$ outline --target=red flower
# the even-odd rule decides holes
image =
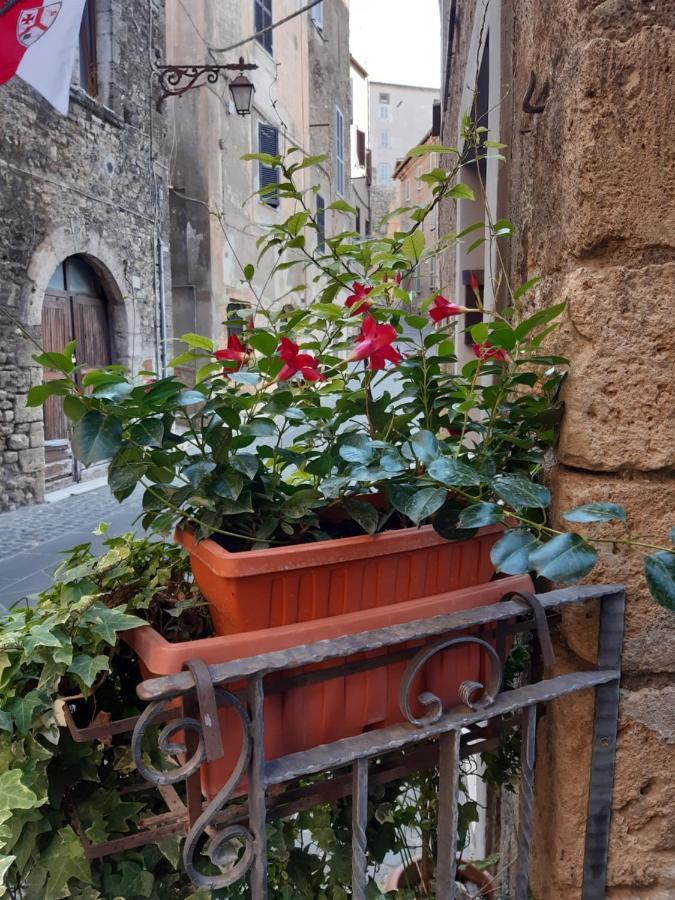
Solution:
[[[311,355],[306,353],[300,353],[298,345],[283,336],[277,349],[278,355],[284,360],[284,364],[278,376],[278,380],[284,381],[289,379],[299,371],[306,381],[314,382],[327,380],[325,375],[318,371],[319,362]]]
[[[236,366],[228,366],[227,369],[231,371],[238,371],[247,359],[249,354],[245,347],[242,344],[236,334],[231,334],[228,338],[226,349],[220,349],[214,353],[216,360],[226,362],[235,362]]]
[[[396,364],[401,361],[401,355],[392,345],[397,336],[395,328],[390,324],[378,324],[372,316],[368,315],[363,322],[361,334],[354,349],[348,358],[349,362],[368,358],[370,370],[380,370],[385,368],[386,360]]]
[[[429,310],[429,316],[436,324],[444,319],[464,313],[464,308],[457,305],[449,301],[441,295],[437,295],[434,300],[432,305]]]
[[[469,276],[469,285],[476,294],[479,290],[479,284],[476,276],[474,272],[472,271]]]
[[[510,358],[504,349],[493,347],[487,342],[480,344],[473,344],[472,349],[476,357],[484,361],[487,360],[492,359],[498,362],[509,362]]]
[[[348,296],[345,302],[345,306],[352,309],[351,315],[357,315],[367,310],[372,303],[366,299],[373,289],[372,287],[367,287],[355,281],[352,286],[352,294]]]

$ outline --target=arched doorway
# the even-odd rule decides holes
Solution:
[[[76,341],[76,355],[78,363],[90,368],[108,365],[112,362],[108,302],[100,278],[84,256],[71,256],[57,267],[49,282],[42,309],[42,344],[47,351],[61,352],[69,341]],[[45,490],[51,490],[82,478],[82,472],[73,458],[70,447],[68,420],[65,415],[61,398],[53,397],[47,400],[44,410],[45,448]],[[61,377],[58,373],[45,373],[45,379]]]

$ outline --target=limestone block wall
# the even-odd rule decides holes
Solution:
[[[164,61],[164,0],[126,2],[107,0],[96,7],[102,19],[99,37],[99,99],[90,98],[81,88],[73,87],[69,117],[59,116],[39,95],[16,78],[0,87],[0,303],[40,341],[43,296],[53,271],[68,255],[85,254],[101,279],[108,295],[114,357],[135,368],[155,366],[157,335],[157,277],[155,261],[156,237],[165,233],[166,178],[165,115],[156,108],[158,89],[150,67]],[[42,500],[44,490],[43,411],[25,407],[27,391],[42,377],[31,356],[38,350],[0,313],[0,511]]]
[[[537,274],[545,276],[529,302],[533,308],[568,300],[566,319],[551,348],[571,359],[570,374],[563,391],[566,412],[551,481],[555,514],[593,499],[624,504],[633,531],[662,546],[675,520],[675,189],[673,94],[675,6],[663,0],[558,0],[502,0],[502,134],[493,136],[508,145],[500,182],[500,214],[515,222],[516,240],[503,248],[516,285]],[[641,558],[620,544],[605,544],[593,580],[626,583],[628,599],[607,900],[663,900],[675,895],[675,716],[675,617],[652,601],[644,583]],[[539,724],[531,888],[536,900],[574,900],[580,896],[591,726],[591,697],[579,697],[554,704]],[[591,611],[566,615],[557,652],[559,671],[592,662],[596,623]],[[475,7],[462,2],[443,143],[451,143],[456,130],[458,85],[472,61],[466,55]],[[550,91],[543,114],[524,114],[521,103],[531,71]],[[441,232],[452,229],[453,211],[445,209]]]

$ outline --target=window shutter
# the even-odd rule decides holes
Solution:
[[[361,167],[365,167],[366,163],[366,139],[365,132],[357,129],[356,136],[356,144],[358,165]]]
[[[271,126],[259,122],[258,127],[258,151],[269,155],[277,156],[279,151],[278,130]],[[279,184],[279,173],[278,168],[259,162],[259,187],[263,188],[270,184]],[[279,207],[279,197],[277,192],[271,192],[261,195],[262,202],[274,207]]]
[[[317,237],[317,250],[323,252],[325,249],[325,199],[320,195],[316,195],[316,220],[318,232]]]
[[[339,196],[343,196],[345,191],[344,141],[344,118],[340,109],[336,107],[336,131],[335,144],[336,166],[336,190]]]

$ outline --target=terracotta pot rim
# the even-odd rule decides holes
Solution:
[[[245,577],[319,566],[386,555],[401,551],[419,549],[451,543],[469,543],[477,538],[503,531],[505,526],[499,524],[479,529],[475,535],[465,541],[447,540],[435,532],[432,525],[395,530],[373,535],[360,535],[312,543],[237,552],[229,551],[209,538],[198,541],[189,527],[177,527],[174,540],[218,576],[230,578]]]

